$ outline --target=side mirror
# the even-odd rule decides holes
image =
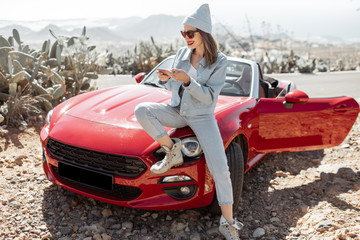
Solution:
[[[288,109],[291,109],[293,106],[293,104],[304,104],[308,102],[309,98],[307,94],[299,90],[295,89],[285,95],[285,100],[283,103],[284,107]]]
[[[136,82],[139,83],[142,81],[146,74],[144,73],[146,72],[140,72],[142,73],[138,73],[135,77]]]

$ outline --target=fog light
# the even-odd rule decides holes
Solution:
[[[188,199],[194,196],[197,190],[197,185],[189,185],[185,186],[169,187],[163,188],[163,190],[164,192],[171,197],[178,200],[183,200]]]
[[[186,186],[180,188],[180,192],[184,195],[188,195],[190,192],[190,188]]]

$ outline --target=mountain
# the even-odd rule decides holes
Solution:
[[[31,29],[25,26],[17,24],[10,24],[0,28],[0,35],[1,35],[6,38],[9,38],[7,37],[12,36],[12,33],[13,29],[17,29],[19,32],[20,33],[25,34],[29,34],[33,32]]]
[[[152,36],[156,39],[172,39],[176,36],[179,36],[179,32],[182,28],[181,24],[184,17],[164,15],[154,15],[147,18],[136,17],[122,18],[96,19],[82,19],[54,20],[48,20],[21,22],[0,21],[0,35],[6,38],[12,35],[12,29],[16,28],[19,32],[22,40],[25,44],[30,44],[34,42],[41,42],[49,39],[54,42],[54,37],[50,34],[49,29],[50,29],[57,35],[65,35],[67,36],[80,35],[84,25],[87,29],[87,34],[92,42],[107,41],[124,41],[147,40]]]

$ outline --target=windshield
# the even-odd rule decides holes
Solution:
[[[252,78],[252,70],[250,65],[242,62],[236,61],[228,61],[227,71],[226,76],[225,83],[220,93],[220,95],[249,97],[250,93]],[[142,84],[150,85],[160,87],[165,87],[159,83],[159,79],[155,71],[157,68],[168,69],[172,68],[173,58],[168,58],[161,63],[148,74],[143,81]]]
[[[168,58],[162,62],[149,73],[142,82],[142,84],[151,85],[161,87],[163,88],[164,86],[160,84],[159,83],[159,79],[157,75],[156,70],[157,68],[166,69],[170,69],[172,68],[173,60],[175,59],[171,58]]]

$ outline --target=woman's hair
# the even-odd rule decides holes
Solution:
[[[208,67],[211,67],[212,64],[216,62],[217,58],[218,50],[218,46],[216,41],[211,34],[198,29],[200,34],[201,34],[203,40],[205,53],[204,54],[205,59],[207,68]]]

